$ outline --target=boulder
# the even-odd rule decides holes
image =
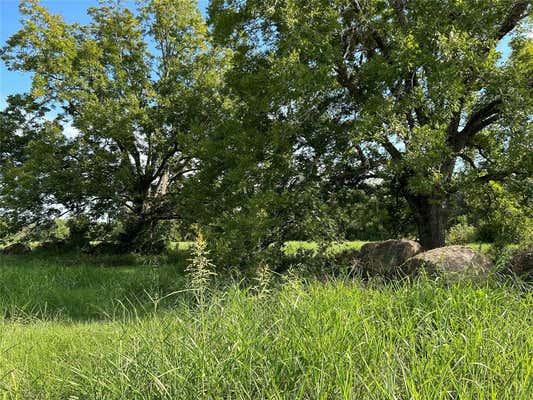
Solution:
[[[67,242],[63,240],[54,240],[50,241],[46,241],[41,243],[38,247],[39,250],[52,251],[59,251],[64,249],[68,247],[68,242]]]
[[[111,242],[101,242],[94,245],[87,247],[82,250],[83,253],[91,255],[114,255],[120,253],[118,244]]]
[[[406,260],[422,252],[423,248],[418,242],[410,240],[389,240],[381,242],[374,242],[363,245],[360,252],[360,260],[365,271],[372,275],[388,276],[392,276],[405,273],[403,266]]]
[[[2,252],[5,255],[20,255],[27,254],[31,253],[31,248],[27,245],[23,243],[15,243],[4,248]]]
[[[431,276],[440,276],[450,278],[461,278],[472,277],[485,278],[492,269],[493,265],[491,261],[485,256],[479,252],[468,247],[462,246],[446,246],[448,247],[437,248],[417,255],[407,260],[405,266],[409,273],[415,273],[423,271],[427,272]]]
[[[353,266],[359,264],[360,258],[360,252],[354,249],[347,249],[339,252],[333,255],[333,260],[336,265],[349,266]]]
[[[526,278],[533,279],[533,247],[525,250],[520,250],[513,253],[509,262],[509,269],[514,273],[519,276]]]

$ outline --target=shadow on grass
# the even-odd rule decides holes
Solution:
[[[132,255],[110,256],[91,256],[79,254],[36,254],[26,256],[0,256],[0,319],[21,321],[44,320],[86,321],[127,317],[128,312],[134,315],[150,312],[156,307],[172,307],[178,299],[174,296],[160,300],[166,294],[181,290],[184,286],[184,277],[183,273],[186,263],[185,257],[176,253],[162,257],[141,257]]]

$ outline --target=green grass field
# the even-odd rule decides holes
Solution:
[[[152,260],[130,257],[0,257],[0,399],[415,399],[533,399],[533,292],[529,286],[511,281],[493,282],[475,286],[467,283],[447,283],[424,280],[381,283],[336,279],[326,283],[292,277],[277,279],[261,290],[245,289],[235,283],[221,281],[205,303],[196,304],[190,291],[186,290],[182,259],[170,257],[156,267]]]
[[[311,250],[316,251],[320,248],[317,243],[308,241],[290,241],[285,243],[284,250],[287,254],[295,254],[299,250]],[[345,241],[331,244],[327,247],[326,251],[334,253],[346,250],[360,250],[362,246],[369,242],[365,241]],[[473,248],[482,252],[486,252],[490,249],[491,245],[490,243],[470,243],[465,246]],[[187,249],[191,246],[193,242],[176,242],[172,244],[172,250],[180,250]]]

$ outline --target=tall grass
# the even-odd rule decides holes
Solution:
[[[185,285],[183,260],[178,258],[171,261],[153,263],[151,259],[139,259],[129,256],[100,257],[94,258],[75,255],[51,257],[0,256],[0,319],[42,319],[81,320],[102,319],[124,311],[124,304],[128,304],[127,309],[135,308],[137,312],[151,308],[155,300]]]
[[[229,284],[222,290],[210,290],[210,296],[202,306],[191,300],[192,293],[178,290],[185,287],[183,280],[172,281],[172,265],[156,279],[150,268],[141,264],[134,268],[104,268],[52,265],[3,265],[0,269],[3,320],[0,324],[0,398],[89,399],[388,399],[533,399],[533,327],[532,323],[533,295],[530,287],[511,282],[493,282],[478,286],[464,282],[440,283],[424,279],[391,283],[333,280],[325,284],[293,278],[271,283],[268,291],[246,290],[236,284]],[[154,292],[175,291],[164,307],[150,306],[150,296],[142,296],[145,284]],[[42,309],[25,308],[25,319],[15,318],[4,310],[20,308],[24,301],[42,305]],[[63,293],[59,302],[51,293]]]

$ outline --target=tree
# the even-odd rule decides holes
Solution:
[[[72,168],[71,147],[62,133],[60,125],[55,121],[47,121],[44,116],[48,110],[28,97],[17,95],[8,98],[8,106],[0,114],[0,216],[8,228],[5,233],[16,231],[38,222],[59,217],[64,211],[58,205],[63,204],[73,209],[80,199],[79,194],[67,189],[74,187],[74,183],[79,181],[79,173]]]
[[[211,45],[206,25],[193,0],[154,0],[139,3],[138,9],[133,11],[121,5],[120,1],[102,1],[99,7],[92,7],[87,11],[92,20],[88,25],[67,24],[60,16],[51,14],[35,0],[21,2],[20,10],[25,17],[22,29],[9,39],[1,55],[9,68],[33,73],[32,97],[37,101],[57,108],[57,121],[64,127],[72,125],[77,133],[68,139],[82,181],[75,179],[73,192],[83,192],[86,207],[98,215],[106,215],[126,220],[126,229],[121,241],[131,246],[145,233],[149,233],[158,221],[178,218],[181,192],[189,177],[198,167],[196,149],[218,119],[217,113],[224,113],[224,99],[218,94],[228,56]]]
[[[396,187],[409,206],[417,226],[421,243],[428,249],[444,245],[450,197],[473,185],[486,186],[492,181],[524,178],[533,174],[531,161],[533,94],[533,41],[527,34],[527,19],[531,16],[532,4],[531,0],[496,0],[488,1],[431,0],[250,0],[246,1],[213,0],[209,9],[217,40],[235,49],[234,83],[245,82],[253,87],[243,94],[254,103],[249,119],[262,115],[271,128],[284,126],[286,145],[326,180],[355,185],[369,179]],[[509,57],[503,57],[498,46],[509,38]]]

